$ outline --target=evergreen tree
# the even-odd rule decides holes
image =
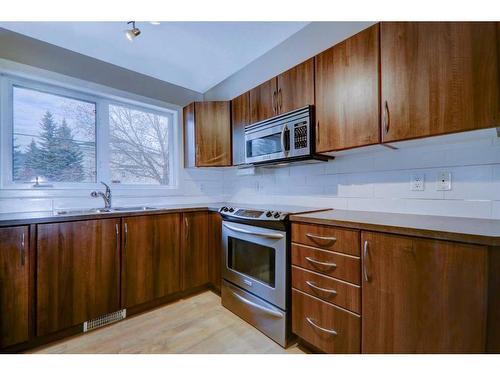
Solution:
[[[22,178],[25,180],[29,181],[35,177],[43,174],[42,170],[43,166],[42,160],[40,156],[40,150],[33,138],[25,155],[25,159],[23,167]]]
[[[58,153],[57,158],[60,169],[59,177],[59,181],[81,181],[84,179],[83,164],[83,155],[78,145],[74,140],[72,132],[64,118],[61,125],[56,131],[56,135],[58,142]]]
[[[39,145],[32,141],[28,150],[25,165],[25,175],[30,174],[31,178],[35,176],[42,176],[50,181],[59,181],[76,182],[84,180],[83,159],[83,155],[73,137],[72,131],[64,118],[60,126],[57,125],[51,113],[47,111],[42,118],[40,124],[41,129]]]
[[[56,137],[57,127],[52,115],[48,110],[43,116],[40,124],[42,131],[40,135],[41,138],[39,151],[40,161],[39,173],[50,181],[59,181],[58,177],[60,173],[60,166],[58,162],[58,155],[59,143]]]
[[[19,179],[21,175],[22,169],[22,160],[23,154],[20,149],[20,145],[16,144],[16,140],[14,138],[13,155],[13,178],[15,181]]]

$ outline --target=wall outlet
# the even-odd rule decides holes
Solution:
[[[423,174],[413,174],[411,177],[410,186],[410,190],[415,191],[424,191],[425,189],[425,175]]]
[[[437,185],[436,190],[439,191],[448,191],[452,189],[451,174],[451,172],[447,171],[440,171],[438,174],[437,181]]]

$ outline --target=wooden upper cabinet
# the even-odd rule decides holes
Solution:
[[[100,219],[83,221],[43,224],[37,225],[37,335],[42,335],[54,332],[77,325],[105,314],[119,310],[120,302],[120,219]]]
[[[368,232],[362,232],[362,242],[366,249],[363,253],[362,316],[362,353],[478,353],[485,351],[488,274],[488,256],[486,247],[443,241]]]
[[[276,105],[279,113],[281,114],[309,105],[314,105],[314,57],[304,62],[281,74],[277,78],[277,94]]]
[[[186,167],[211,167],[230,166],[232,153],[231,148],[231,129],[230,106],[229,101],[214,101],[212,102],[195,102],[185,107],[183,112],[184,116],[185,153],[184,158]]]
[[[499,108],[500,104],[497,24],[493,22],[382,22],[381,27],[381,97],[382,140],[386,142],[499,126]]]
[[[128,217],[123,219],[122,287],[122,307],[128,308],[163,297],[180,290],[180,214],[155,215]]]
[[[29,337],[29,255],[28,226],[19,226],[21,227],[0,228],[0,348],[5,347],[27,341]]]
[[[231,102],[232,137],[232,153],[233,165],[245,164],[245,143],[244,134],[245,126],[250,125],[250,93],[247,92],[235,98]]]
[[[353,36],[316,56],[315,68],[316,124],[316,152],[327,152],[380,143],[379,110],[379,25],[375,25]]]
[[[250,100],[250,123],[255,123],[272,117],[277,115],[277,78],[275,77],[248,91],[249,92]]]
[[[183,272],[182,281],[182,289],[186,290],[208,284],[210,281],[209,248],[211,235],[209,235],[209,212],[192,212],[183,214],[183,229],[181,254]]]

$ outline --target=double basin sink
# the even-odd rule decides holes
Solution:
[[[100,214],[122,212],[131,212],[144,211],[155,210],[159,208],[147,206],[136,206],[134,207],[124,207],[102,208],[81,209],[69,210],[58,210],[54,211],[54,215],[58,216],[69,215],[75,215],[96,214]]]

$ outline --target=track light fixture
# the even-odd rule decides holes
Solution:
[[[129,29],[125,30],[125,34],[127,38],[129,41],[133,41],[134,39],[135,38],[141,34],[141,33],[140,29],[136,27],[135,22],[136,21],[130,21],[126,23],[128,24],[126,25],[132,24],[132,29]]]

